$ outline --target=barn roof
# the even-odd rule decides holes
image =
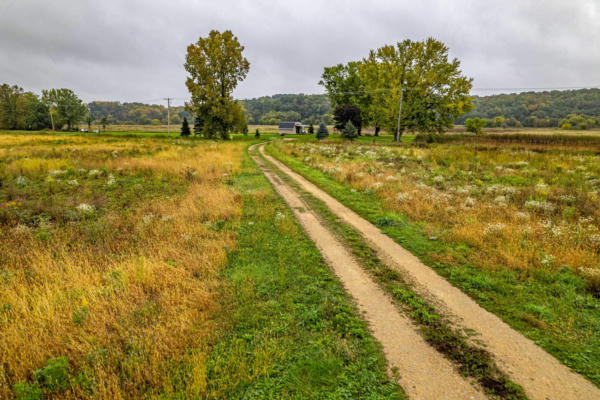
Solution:
[[[279,124],[279,128],[282,129],[293,129],[296,125],[298,123],[294,122],[286,121],[287,122],[282,122]]]

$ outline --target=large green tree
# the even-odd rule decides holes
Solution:
[[[61,88],[63,89],[58,89],[42,90],[42,101],[47,105],[53,124],[53,129],[56,128],[60,129],[66,124],[69,131],[75,126],[76,126],[85,118],[87,111],[85,106],[83,103],[73,91],[69,89]]]
[[[0,85],[0,128],[7,129],[22,129],[24,125],[25,109],[25,102],[23,98],[23,89],[15,85],[12,86],[7,84]]]
[[[441,132],[452,127],[454,120],[473,108],[469,94],[472,84],[472,79],[463,76],[458,59],[449,59],[448,48],[441,42],[431,38],[424,41],[416,41],[406,40],[395,45],[384,46],[372,52],[363,61],[362,78],[365,82],[364,86],[369,90],[371,101],[370,108],[367,112],[369,116],[389,132],[396,132],[398,125],[400,134],[406,130],[414,132]],[[402,115],[398,117],[401,97],[402,95]]]
[[[244,48],[230,30],[222,32],[212,30],[206,38],[201,38],[194,44],[188,45],[186,61],[184,66],[189,75],[186,84],[191,95],[191,100],[188,104],[189,110],[196,115],[201,115],[204,123],[203,128],[203,135],[208,138],[220,137],[225,139],[229,137],[230,131],[235,127],[237,107],[232,95],[233,90],[246,76],[249,70],[249,62],[243,55]]]

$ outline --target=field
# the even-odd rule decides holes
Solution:
[[[0,360],[0,397],[23,399],[60,398],[236,398],[311,397],[311,393],[336,397],[404,398],[401,389],[386,376],[383,355],[350,300],[286,208],[245,153],[250,140],[222,142],[168,138],[2,133],[0,137]]]
[[[278,143],[268,148],[270,152],[377,226],[483,305],[542,346],[560,360],[600,384],[600,346],[600,261],[600,158],[595,150],[545,146],[464,143],[385,146],[369,143],[370,138],[363,138],[356,144],[344,143],[335,139],[320,143],[306,141]]]

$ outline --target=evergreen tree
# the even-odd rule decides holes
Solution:
[[[313,134],[314,132],[314,127],[312,123],[309,125],[308,132],[309,134]]]
[[[246,124],[243,128],[243,134],[244,136],[248,136],[248,127]]]
[[[202,135],[203,128],[204,124],[203,120],[201,116],[197,115],[194,119],[194,135],[198,136]]]
[[[187,119],[185,116],[181,127],[181,136],[183,137],[187,137],[191,134],[189,126]]]
[[[321,123],[317,131],[316,138],[320,140],[323,139],[327,138],[329,135],[328,129],[324,123]]]
[[[351,121],[348,121],[345,126],[341,133],[342,137],[350,140],[354,140],[358,135],[357,129],[356,128],[352,123]]]
[[[260,138],[260,133],[258,128],[257,128],[255,133],[255,137],[256,139]]]

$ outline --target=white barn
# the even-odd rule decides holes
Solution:
[[[306,133],[305,129],[306,125],[303,125],[299,122],[295,122],[287,121],[285,122],[281,122],[278,127],[279,133],[282,136],[286,134],[304,134]]]

